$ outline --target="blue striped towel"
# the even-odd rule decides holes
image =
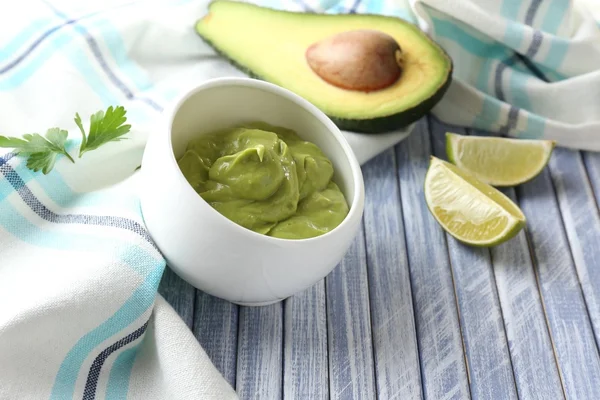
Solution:
[[[136,194],[136,173],[147,136],[160,117],[162,109],[191,83],[219,76],[243,75],[201,42],[193,31],[194,21],[205,13],[207,0],[113,0],[104,2],[71,0],[21,0],[0,13],[0,134],[15,136],[56,126],[70,129],[70,149],[78,145],[73,116],[76,111],[85,116],[112,104],[125,105],[133,130],[128,141],[110,144],[86,155],[74,166],[61,158],[50,175],[29,172],[21,158],[0,150],[0,399],[134,398],[153,399],[235,399],[235,392],[219,374],[184,323],[156,291],[166,264],[145,230]],[[398,16],[418,24],[447,49],[455,62],[455,82],[433,112],[444,121],[519,137],[556,139],[562,146],[600,150],[600,31],[590,9],[582,1],[542,0],[349,0],[263,0],[262,5],[299,11],[377,13]],[[363,161],[406,136],[404,129],[375,138],[346,133],[351,142]]]

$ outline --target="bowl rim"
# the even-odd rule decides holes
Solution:
[[[241,234],[259,239],[281,244],[305,243],[314,241],[325,240],[329,237],[336,234],[351,224],[354,219],[362,217],[364,206],[364,182],[361,167],[351,147],[335,123],[321,110],[307,100],[288,89],[266,81],[247,77],[219,77],[206,80],[179,95],[169,108],[165,109],[166,138],[168,145],[168,159],[176,171],[177,178],[190,190],[195,194],[199,201],[207,206],[211,212]],[[337,143],[341,148],[350,166],[351,178],[354,184],[353,199],[352,203],[349,207],[349,212],[341,223],[327,233],[314,237],[298,239],[288,239],[269,236],[254,231],[240,225],[221,214],[207,202],[192,188],[179,167],[174,153],[172,141],[172,128],[175,117],[184,103],[199,92],[212,88],[228,86],[241,86],[266,91],[289,100],[297,106],[306,110],[312,117],[317,119],[335,139]]]

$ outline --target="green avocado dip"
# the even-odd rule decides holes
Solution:
[[[294,131],[261,123],[254,123],[202,136],[189,142],[185,153],[177,162],[186,179],[199,195],[225,217],[250,230],[273,237],[288,239],[301,239],[319,236],[330,231],[339,225],[350,211],[344,195],[332,180],[334,171],[332,163],[315,144],[301,139]]]

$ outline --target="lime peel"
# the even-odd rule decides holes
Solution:
[[[496,187],[506,187],[515,186],[527,182],[539,175],[549,161],[556,142],[551,140],[532,140],[495,137],[468,136],[447,132],[446,137],[446,151],[449,161],[463,170],[468,171],[481,181]]]

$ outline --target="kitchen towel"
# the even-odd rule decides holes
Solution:
[[[0,12],[0,135],[18,136],[58,126],[70,131],[69,149],[78,146],[78,134],[73,119],[76,111],[84,118],[109,105],[125,105],[132,128],[129,140],[108,145],[87,154],[74,165],[60,158],[51,174],[32,173],[9,149],[0,149],[0,399],[229,399],[237,398],[233,389],[219,374],[184,323],[156,291],[166,264],[144,228],[136,193],[136,174],[146,138],[161,119],[161,110],[191,84],[218,76],[244,76],[202,43],[193,30],[194,21],[206,12],[207,0],[21,0]],[[485,129],[512,136],[556,139],[560,145],[599,150],[600,96],[600,32],[589,8],[564,0],[452,0],[349,0],[261,0],[258,4],[297,11],[377,13],[399,16],[420,25],[446,48],[454,60],[455,81],[433,113],[447,122]],[[362,163],[409,134],[409,129],[376,136],[345,133]]]

